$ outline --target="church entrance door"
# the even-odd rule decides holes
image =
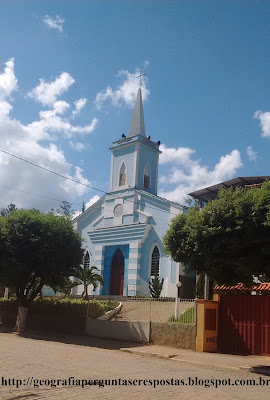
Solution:
[[[123,295],[124,279],[124,258],[122,253],[120,249],[118,249],[115,254],[112,261],[111,268],[111,277],[110,294],[113,295]]]

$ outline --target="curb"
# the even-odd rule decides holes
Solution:
[[[123,305],[121,304],[123,303],[119,302],[118,306],[115,308],[107,312],[103,315],[100,317],[96,319],[98,320],[110,320],[116,316],[121,310]]]
[[[227,369],[232,371],[236,371],[243,370],[247,372],[255,373],[259,374],[268,375],[270,376],[270,365],[269,368],[265,367],[260,367],[262,368],[256,367],[242,366],[236,367],[224,365],[209,364],[204,362],[187,360],[186,359],[182,359],[174,358],[178,355],[176,354],[163,354],[139,350],[135,350],[127,348],[121,348],[120,351],[130,353],[137,355],[149,357],[162,359],[171,360],[175,362],[190,364],[196,365],[200,365],[206,367],[210,367],[223,369]]]
[[[175,354],[163,354],[151,352],[147,352],[139,350],[135,350],[127,348],[121,348],[120,351],[137,355],[143,356],[147,356],[152,358],[167,359],[172,359],[178,355]]]

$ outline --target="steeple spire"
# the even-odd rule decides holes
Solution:
[[[142,136],[146,136],[145,131],[144,118],[142,100],[141,88],[139,88],[138,91],[136,101],[134,108],[130,126],[128,136],[130,137],[139,134]]]

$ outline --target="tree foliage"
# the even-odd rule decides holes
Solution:
[[[74,209],[73,211],[72,206],[68,201],[62,201],[58,210],[57,208],[57,212],[59,215],[71,218],[73,213],[74,213]]]
[[[10,203],[6,208],[2,208],[0,211],[0,215],[3,216],[7,216],[11,214],[13,212],[17,210],[16,206],[14,205],[16,204]]]
[[[159,298],[161,294],[163,286],[164,280],[163,278],[159,278],[158,274],[158,270],[156,270],[154,277],[152,277],[149,283],[149,288],[151,296],[151,297],[155,298]]]
[[[70,277],[64,276],[60,284],[58,285],[53,286],[52,289],[56,292],[60,291],[59,292],[63,293],[65,297],[68,297],[70,295],[71,291],[74,287],[78,286],[78,284],[77,282],[73,282]]]
[[[210,202],[200,211],[193,208],[185,214],[180,215],[173,219],[170,227],[163,240],[167,254],[171,255],[175,261],[184,263],[187,267],[200,273],[207,273],[209,277],[218,283],[234,284],[240,282],[250,284],[255,276],[263,276],[270,277],[270,182],[265,182],[261,188],[236,188],[222,189],[219,193],[217,199]]]
[[[98,273],[99,271],[97,267],[93,266],[92,266],[88,269],[83,269],[85,268],[81,266],[81,267],[77,269],[73,275],[75,277],[80,281],[76,284],[83,284],[84,286],[84,290],[82,294],[82,296],[84,300],[88,300],[88,287],[89,285],[93,285],[94,290],[96,290],[98,286],[98,282],[99,283],[103,284],[103,280],[102,276]]]
[[[43,285],[48,285],[54,287],[62,283],[63,278],[72,275],[73,271],[82,263],[83,252],[81,245],[82,240],[79,234],[74,231],[70,220],[59,216],[55,216],[51,213],[45,214],[37,210],[16,210],[6,217],[0,218],[0,280],[2,284],[15,289],[19,306],[28,308],[31,303],[40,291]]]
[[[81,211],[84,212],[86,208],[85,203],[84,201],[82,204],[82,207]]]

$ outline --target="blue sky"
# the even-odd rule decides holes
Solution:
[[[190,0],[104,1],[100,0],[82,1],[11,1],[1,2],[0,48],[0,148],[40,165],[105,191],[109,190],[110,144],[128,130],[138,85],[137,75],[139,68],[143,68],[146,76],[143,86],[145,122],[147,134],[162,143],[159,173],[159,194],[169,199],[183,203],[188,192],[238,176],[269,175],[270,125],[270,1]],[[6,155],[0,153],[0,185],[58,199],[72,202],[75,209],[79,209],[82,203],[96,200],[102,193],[62,179]],[[1,206],[14,202],[20,207],[35,207],[45,210],[58,207],[59,202],[1,187]]]

